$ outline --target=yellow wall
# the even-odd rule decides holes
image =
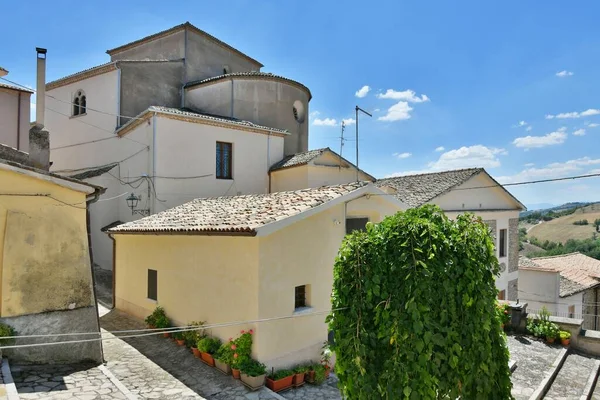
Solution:
[[[277,192],[297,190],[310,187],[308,184],[308,173],[307,166],[296,167],[288,168],[271,172],[270,176],[271,182],[271,192]]]
[[[0,171],[0,185],[2,193],[35,194],[49,194],[53,197],[73,206],[63,204],[49,197],[0,196],[0,241],[1,303],[0,312],[2,317],[6,317],[89,306],[94,304],[93,292],[86,225],[86,194],[19,173],[8,171]]]
[[[211,324],[226,322],[257,319],[257,277],[258,241],[253,237],[150,235],[115,235],[116,243],[116,264],[115,268],[116,288],[116,307],[140,318],[146,317],[158,304],[164,307],[167,314],[173,323],[180,325],[193,320],[204,320]],[[147,269],[157,270],[158,280],[158,303],[147,298]],[[212,329],[211,334],[217,335],[223,340],[249,327],[235,327]]]

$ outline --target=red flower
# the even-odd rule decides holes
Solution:
[[[236,353],[234,353],[233,357],[236,358],[238,358],[238,354]]]
[[[233,338],[231,337],[227,340],[230,342],[234,341],[233,340]]]
[[[236,350],[237,347],[234,343],[232,346],[231,344],[231,349],[234,350]]]
[[[255,333],[254,332],[253,329],[250,329],[249,332],[251,334]]]
[[[241,334],[245,334],[245,330],[241,330],[240,334],[241,332]]]

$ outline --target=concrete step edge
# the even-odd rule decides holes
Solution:
[[[10,366],[8,359],[4,358],[0,359],[2,363],[1,368],[5,388],[7,397],[8,400],[21,400],[19,395],[11,373]]]
[[[537,388],[534,392],[529,398],[529,400],[542,400],[550,388],[556,376],[562,367],[568,355],[568,349],[562,349],[552,365],[545,374],[544,379],[540,383]]]
[[[598,379],[598,375],[600,371],[600,360],[596,360],[588,378],[587,382],[582,395],[580,396],[580,400],[590,400],[592,396]]]

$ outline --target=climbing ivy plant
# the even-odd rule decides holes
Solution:
[[[334,312],[327,318],[334,333],[337,375],[343,395],[350,399],[512,399],[508,348],[496,311],[497,292],[494,281],[500,270],[489,230],[482,220],[468,213],[450,221],[438,206],[427,205],[396,214],[375,225],[369,223],[365,232],[355,232],[345,238],[335,263],[332,300]]]

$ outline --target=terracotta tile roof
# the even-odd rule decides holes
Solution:
[[[596,286],[600,284],[600,261],[580,253],[572,253],[563,255],[546,257],[541,257],[529,259],[525,257],[519,257],[519,269],[539,269],[549,271],[553,270],[560,273],[560,297],[566,297]]]
[[[21,87],[0,82],[0,88],[3,88],[17,91],[29,93],[34,93],[34,91],[32,90]]]
[[[322,149],[309,150],[309,151],[293,154],[295,155],[288,156],[273,165],[270,169],[270,171],[274,171],[280,169],[291,167],[295,166],[304,165],[315,159],[326,151],[331,150],[328,148],[320,148]]]
[[[217,81],[222,80],[239,77],[240,78],[251,78],[273,80],[279,80],[299,87],[303,90],[306,91],[309,96],[309,102],[312,97],[310,90],[306,86],[299,82],[282,76],[271,73],[253,71],[251,72],[241,72],[225,74],[201,80],[197,81],[190,82],[185,85],[185,88],[189,88],[195,86]]]
[[[376,186],[381,188],[385,186],[390,187],[396,191],[395,196],[402,201],[412,207],[418,207],[443,194],[455,187],[465,182],[474,176],[484,171],[484,168],[471,168],[421,174],[401,176],[377,180]]]
[[[88,169],[87,170],[70,175],[66,175],[71,178],[81,180],[87,179],[95,177],[100,176],[114,168],[119,163],[114,163],[99,167]]]
[[[365,181],[347,184],[328,186],[276,193],[225,197],[201,198],[153,215],[109,229],[108,233],[179,233],[196,234],[219,233],[223,234],[240,233],[255,235],[257,229],[267,224],[285,219],[350,193],[368,185]]]
[[[208,38],[219,45],[232,51],[251,61],[261,67],[264,67],[261,63],[222,41],[202,30],[196,27],[189,22],[184,23],[170,28],[147,36],[142,38],[117,47],[106,51],[107,54],[111,55],[136,46],[154,39],[167,36],[168,35],[187,28],[195,32]]]

